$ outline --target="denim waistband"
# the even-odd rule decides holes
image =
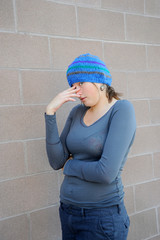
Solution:
[[[88,216],[86,215],[94,216],[101,215],[112,214],[116,212],[121,213],[125,207],[124,206],[124,202],[122,202],[118,204],[106,207],[91,208],[91,209],[86,208],[78,207],[74,205],[66,204],[61,202],[59,206],[69,214],[80,216]]]

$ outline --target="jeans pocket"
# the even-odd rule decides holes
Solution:
[[[124,225],[126,229],[129,229],[130,224],[130,220],[128,216],[127,217],[125,221],[124,220]]]
[[[105,238],[103,239],[107,240],[111,240],[115,239],[113,237],[114,229],[114,225],[112,217],[111,216],[109,217],[104,217],[99,219],[99,227],[101,232]]]

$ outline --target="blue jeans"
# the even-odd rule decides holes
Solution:
[[[62,236],[63,240],[126,240],[127,238],[130,222],[129,218],[127,213],[123,201],[121,204],[105,208],[89,209],[80,208],[72,205],[61,203],[59,210],[62,230]]]

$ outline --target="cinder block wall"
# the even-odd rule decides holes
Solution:
[[[136,138],[123,173],[123,179],[125,187],[125,201],[131,221],[131,226],[128,239],[133,240],[149,239],[156,240],[160,239],[160,106],[160,0],[61,0],[57,1],[37,0],[0,0],[0,144],[0,240],[60,240],[61,236],[58,216],[59,188],[63,177],[61,171],[55,172],[49,166],[45,150],[45,136],[44,113],[47,103],[59,92],[67,87],[65,72],[68,65],[76,56],[88,52],[97,55],[105,61],[113,76],[113,85],[118,91],[123,92],[123,98],[127,98],[134,104],[137,121],[137,133]],[[67,116],[74,104],[66,104],[57,114],[59,131],[61,131]]]

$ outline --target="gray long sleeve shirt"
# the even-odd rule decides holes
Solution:
[[[133,142],[136,130],[136,123],[134,109],[131,103],[126,100],[118,100],[109,110],[108,112],[90,126],[85,125],[83,118],[88,108],[82,105],[78,105],[72,109],[67,120],[64,128],[60,137],[59,136],[56,121],[56,115],[53,116],[45,115],[46,123],[46,145],[48,157],[51,166],[56,170],[62,168],[64,165],[64,179],[61,186],[60,199],[62,202],[72,204],[81,207],[91,208],[98,207],[105,207],[117,204],[122,201],[124,196],[123,185],[121,179],[121,173],[131,146]],[[67,161],[70,155],[72,155],[72,159]]]

